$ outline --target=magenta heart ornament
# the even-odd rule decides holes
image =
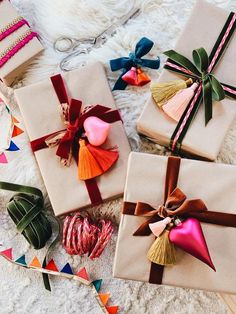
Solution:
[[[209,252],[203,232],[200,223],[197,219],[193,218],[188,218],[170,230],[169,237],[170,241],[183,250],[188,253],[200,260],[216,271],[215,267],[211,259]]]
[[[110,124],[94,116],[90,116],[92,117],[88,117],[84,122],[84,127],[86,137],[87,136],[89,143],[95,146],[99,146],[103,144],[106,140],[107,139],[110,128]]]

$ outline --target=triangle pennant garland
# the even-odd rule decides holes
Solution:
[[[12,138],[17,136],[23,133],[23,130],[22,130],[18,127],[15,125],[14,126],[13,133],[12,134]]]
[[[53,259],[51,259],[45,268],[45,269],[58,272],[59,271]]]
[[[14,124],[17,123],[19,123],[19,121],[13,116],[12,115],[12,120]]]
[[[71,267],[69,263],[65,264],[65,265],[60,272],[69,274],[73,275],[73,272]]]
[[[77,276],[85,280],[89,281],[89,278],[85,267],[83,268],[75,274],[77,275]]]
[[[35,256],[29,265],[29,267],[40,268],[42,268],[41,264],[37,257]]]
[[[28,266],[27,265],[25,258],[25,255],[23,255],[20,257],[16,260],[15,259],[15,263],[20,264],[24,266]]]
[[[3,153],[1,153],[0,156],[0,163],[5,164],[9,163],[8,162],[8,161],[5,154]]]
[[[107,306],[105,307],[109,314],[117,314],[119,307],[117,306]]]
[[[7,259],[12,260],[13,256],[12,258],[12,248],[8,248],[10,249],[7,249],[3,251],[0,252],[0,255],[2,255],[7,258]]]
[[[100,299],[104,306],[106,305],[110,297],[110,294],[108,293],[104,294],[98,294]]]
[[[0,252],[0,256],[2,256],[9,261],[14,264],[23,267],[36,271],[41,272],[44,274],[48,274],[47,270],[55,271],[50,274],[53,275],[59,275],[62,273],[72,275],[71,277],[61,274],[61,276],[76,280],[86,285],[92,289],[96,297],[98,304],[103,311],[109,314],[117,314],[119,307],[117,306],[107,306],[108,301],[110,297],[110,293],[99,293],[103,279],[98,279],[90,282],[88,274],[85,267],[84,267],[74,276],[72,269],[69,263],[66,264],[59,273],[57,266],[52,258],[46,266],[46,267],[42,268],[41,264],[37,256],[34,257],[31,262],[27,266],[25,254],[13,261],[13,257],[12,248],[8,248]],[[2,244],[0,241],[0,247]],[[78,277],[81,279],[80,281]]]
[[[19,149],[16,144],[12,141],[11,140],[9,148],[8,147],[7,151],[18,151]]]
[[[97,279],[99,280],[95,280],[92,282],[97,292],[99,292],[101,288],[102,280],[103,279]]]

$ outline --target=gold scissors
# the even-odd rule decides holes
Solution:
[[[93,48],[97,48],[103,45],[107,40],[111,36],[116,32],[117,27],[123,25],[140,13],[140,9],[133,8],[117,22],[112,25],[99,35],[98,36],[85,39],[79,39],[67,37],[61,37],[57,39],[54,43],[54,49],[59,52],[67,52],[71,53],[64,58],[60,63],[60,68],[64,71],[68,71],[72,69],[68,67],[69,61],[74,57],[83,54],[88,54]]]

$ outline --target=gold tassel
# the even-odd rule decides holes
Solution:
[[[160,265],[167,266],[175,265],[176,261],[175,247],[174,245],[169,239],[169,230],[165,229],[161,234],[155,241],[150,248],[147,254],[148,259],[152,262]]]
[[[179,91],[186,88],[192,84],[194,82],[193,81],[190,77],[187,81],[181,80],[174,80],[164,83],[160,83],[158,82],[152,83],[150,88],[151,90],[152,96],[156,103],[160,108],[171,98]]]

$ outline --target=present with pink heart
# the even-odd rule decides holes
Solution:
[[[116,250],[114,266],[114,276],[119,278],[146,281],[152,283],[231,293],[236,293],[235,279],[236,273],[235,268],[236,252],[235,247],[236,225],[236,203],[235,199],[236,173],[236,166],[232,166],[182,159],[175,157],[166,157],[147,154],[131,153],[128,164],[128,171],[124,196],[124,200]],[[222,178],[220,184],[218,178]]]
[[[43,177],[55,215],[60,215],[83,208],[87,206],[101,204],[104,200],[114,198],[122,195],[125,181],[127,161],[130,149],[119,111],[115,108],[115,103],[108,85],[104,69],[101,63],[96,62],[62,75],[58,74],[38,83],[15,90],[15,94],[24,119],[26,129],[30,139],[31,145]]]

